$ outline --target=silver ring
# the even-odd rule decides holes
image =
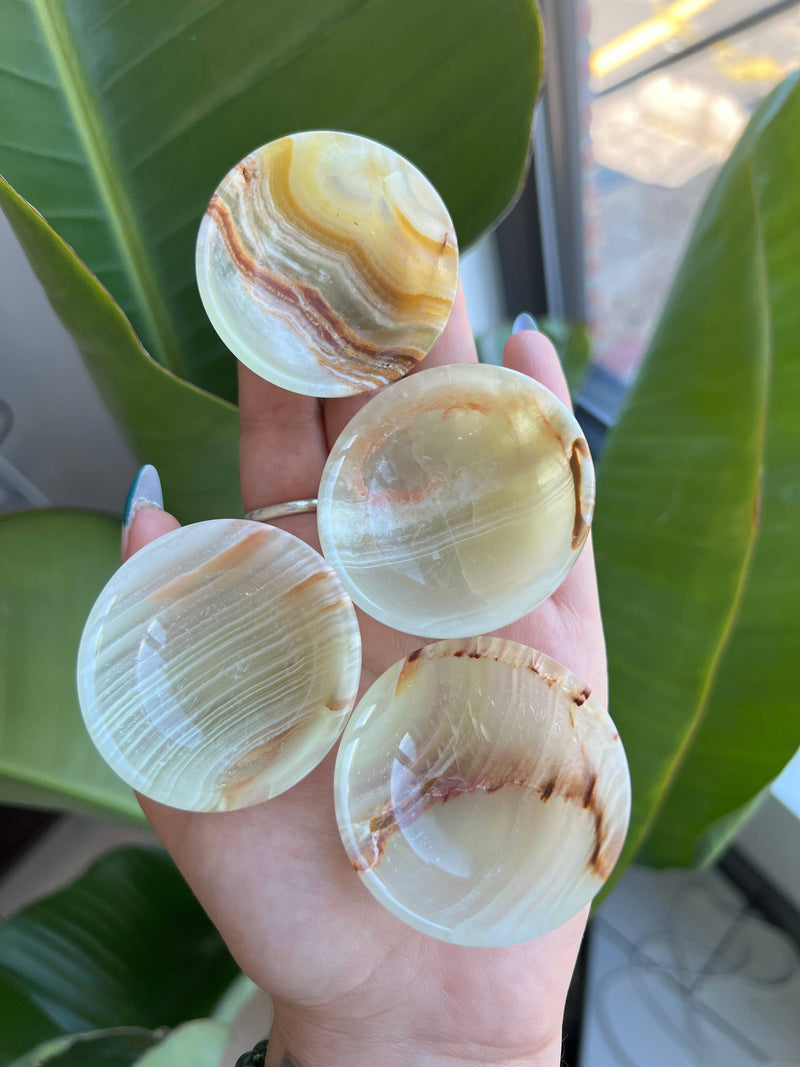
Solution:
[[[283,517],[313,512],[317,512],[317,498],[300,500],[260,508],[246,513],[245,519],[257,521],[268,522],[273,519]]]

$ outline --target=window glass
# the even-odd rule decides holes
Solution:
[[[596,362],[623,380],[629,380],[639,366],[667,293],[694,218],[720,166],[729,153],[758,102],[791,71],[800,67],[800,5],[752,0],[676,0],[670,4],[646,0],[586,0],[590,21],[590,146],[586,159],[584,219],[587,262],[588,311]]]

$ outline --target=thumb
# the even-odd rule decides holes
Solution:
[[[124,512],[121,542],[123,562],[148,543],[165,534],[179,528],[180,524],[173,516],[163,510],[163,497],[160,480],[156,468],[148,464],[141,468],[131,485]]]

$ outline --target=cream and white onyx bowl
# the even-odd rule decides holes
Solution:
[[[352,418],[334,445],[324,469],[318,495],[318,529],[324,556],[337,572],[353,601],[371,616],[396,629],[424,637],[449,638],[480,635],[510,623],[530,612],[559,586],[575,562],[585,542],[593,514],[595,482],[588,446],[576,419],[550,391],[534,380],[513,370],[481,364],[459,364],[422,370],[380,392]]]
[[[78,696],[88,731],[102,756],[122,779],[146,796],[173,807],[197,811],[225,811],[259,803],[288,789],[311,771],[334,745],[355,702],[361,666],[360,637],[353,607],[334,573],[311,547],[281,529],[245,520],[212,520],[180,528],[147,545],[128,560],[102,590],[85,625],[78,656]]]
[[[223,178],[208,206],[199,231],[196,255],[197,284],[209,319],[228,348],[251,370],[284,389],[321,398],[364,393],[402,377],[422,360],[446,326],[457,291],[458,254],[454,227],[446,208],[433,186],[408,160],[386,146],[354,134],[314,130],[281,138],[252,151]]]
[[[618,734],[605,709],[576,676],[544,654],[514,642],[482,637],[433,643],[392,666],[366,691],[348,722],[339,747],[335,773],[335,803],[340,834],[351,863],[373,895],[396,916],[419,931],[442,940],[468,946],[500,946],[530,940],[562,924],[594,897],[612,870],[622,848],[630,814],[630,784],[626,758]]]

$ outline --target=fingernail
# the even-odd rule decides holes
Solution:
[[[126,550],[129,535],[136,513],[145,508],[152,508],[163,510],[163,496],[159,476],[154,466],[147,464],[140,469],[132,483],[126,501],[123,518],[122,537],[122,549],[124,554]]]
[[[538,326],[533,316],[529,313],[523,312],[516,317],[512,326],[512,334],[530,330],[538,332]]]

